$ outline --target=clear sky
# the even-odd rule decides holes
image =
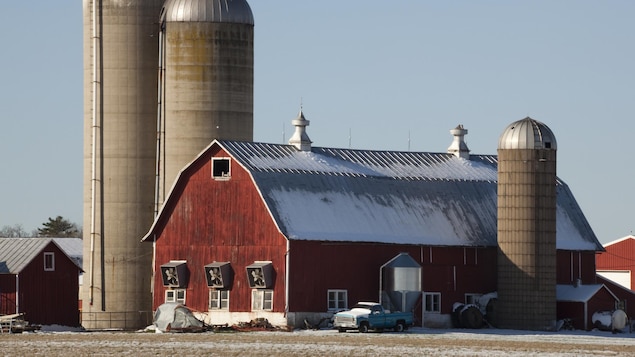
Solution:
[[[568,184],[602,244],[631,234],[635,227],[631,206],[635,199],[635,151],[633,147],[635,87],[635,0],[590,1],[586,0],[478,1],[376,0],[249,0],[255,19],[255,67],[254,140],[275,143],[286,142],[292,132],[290,121],[295,118],[302,102],[306,118],[312,122],[307,131],[315,146],[389,150],[445,152],[453,139],[448,131],[461,123],[470,131],[466,139],[472,154],[496,154],[498,137],[509,123],[530,116],[550,126],[558,141],[558,176]],[[0,226],[20,224],[29,232],[58,214],[82,226],[83,63],[82,54],[82,5],[80,1],[31,0],[6,2],[0,15],[0,168]]]

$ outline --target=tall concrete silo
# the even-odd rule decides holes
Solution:
[[[80,295],[82,302],[82,323],[87,329],[112,328],[138,328],[146,325],[145,313],[151,314],[151,275],[152,247],[139,242],[153,221],[154,188],[156,160],[157,112],[158,21],[163,0],[122,1],[118,0],[83,0],[84,31],[84,268],[85,272]]]
[[[163,169],[160,181],[159,201],[163,200],[179,171],[215,139],[253,141],[253,77],[254,55],[254,17],[246,0],[166,0],[162,14],[161,49],[162,77],[161,94],[163,105],[161,125],[164,132],[160,149],[160,161]]]
[[[506,328],[532,330],[549,330],[555,328],[556,314],[556,155],[557,143],[552,131],[543,123],[527,117],[508,126],[500,136],[498,148],[498,297],[497,312],[499,327]]]

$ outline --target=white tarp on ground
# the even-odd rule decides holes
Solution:
[[[154,324],[159,331],[164,332],[172,330],[199,330],[204,328],[205,324],[196,318],[188,308],[178,303],[166,303],[159,306],[156,311],[154,317]]]

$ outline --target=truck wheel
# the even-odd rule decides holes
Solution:
[[[362,323],[359,327],[358,329],[360,333],[366,333],[370,330],[369,329],[368,323]]]
[[[339,333],[343,333],[347,331],[346,330],[345,328],[339,328],[338,331]]]
[[[394,331],[397,332],[403,332],[405,329],[405,325],[402,321],[398,322],[394,328]]]

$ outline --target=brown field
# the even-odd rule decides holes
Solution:
[[[605,335],[582,332],[567,335],[520,332],[500,334],[451,330],[435,330],[416,329],[403,333],[338,333],[334,331],[248,332],[200,333],[196,334],[178,333],[87,332],[79,333],[46,333],[0,334],[0,356],[196,356],[382,356],[418,356],[423,355],[446,356],[629,356],[635,356],[635,334]]]

